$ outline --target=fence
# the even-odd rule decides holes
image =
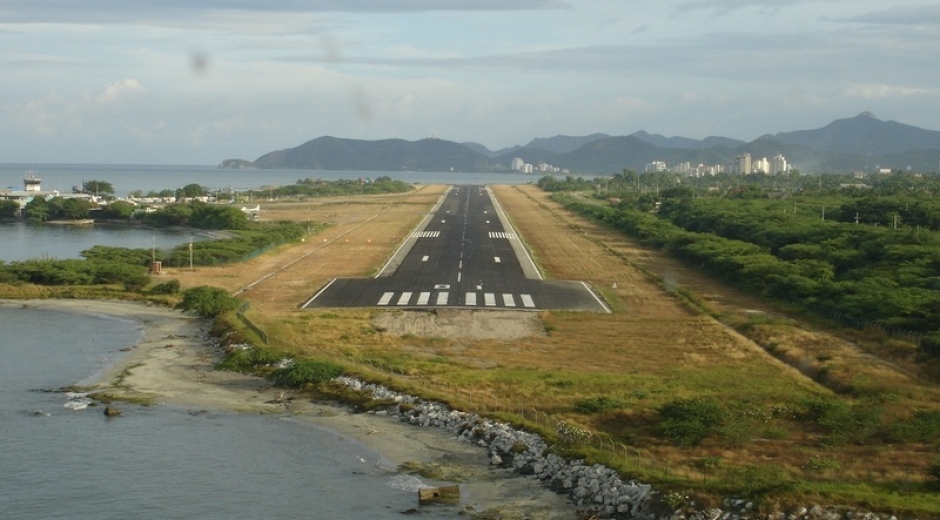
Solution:
[[[265,345],[269,344],[269,338],[267,333],[262,329],[253,323],[244,313],[250,308],[250,303],[246,301],[241,304],[236,313],[239,320],[259,337]]]

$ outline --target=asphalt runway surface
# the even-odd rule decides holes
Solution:
[[[491,192],[484,186],[455,186],[450,189],[405,242],[379,275],[374,278],[336,278],[303,304],[302,308],[374,307],[413,309],[458,308],[504,310],[566,310],[611,312],[586,283],[575,281],[542,280],[535,266],[515,232],[509,225]]]

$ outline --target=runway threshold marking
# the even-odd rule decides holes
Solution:
[[[411,298],[412,294],[412,292],[403,292],[401,296],[399,298],[396,304],[400,306],[407,305]]]
[[[437,297],[436,304],[440,306],[447,305],[448,301],[449,293],[447,292],[441,292],[436,295],[438,296]]]
[[[500,257],[494,257],[494,262],[497,263],[501,263],[501,261]]]
[[[496,306],[496,302],[495,295],[494,293],[484,293],[484,305],[487,306]]]
[[[522,294],[521,297],[524,307],[529,308],[535,308],[535,304],[530,294]]]
[[[394,295],[394,292],[385,292],[378,302],[378,305],[383,306],[388,305]]]
[[[419,295],[417,302],[418,305],[425,305],[429,302],[430,298],[430,292],[421,292]]]
[[[425,255],[424,257],[423,255],[422,262],[427,262],[429,260],[429,256]]]
[[[476,293],[471,292],[467,292],[465,296],[465,304],[469,306],[476,306],[477,304],[477,297]]]
[[[514,307],[516,306],[513,295],[509,293],[505,293],[502,295],[504,306],[509,307]]]

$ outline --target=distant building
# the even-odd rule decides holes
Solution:
[[[771,173],[771,163],[765,157],[760,159],[752,162],[752,173]]]
[[[661,172],[667,170],[666,163],[662,161],[655,161],[648,163],[645,167],[644,172]]]
[[[770,165],[770,169],[769,173],[775,174],[782,173],[788,173],[790,169],[785,157],[779,153],[771,159]]]
[[[518,157],[515,157],[511,162],[511,169],[514,171],[522,171],[525,163],[523,159]]]
[[[0,190],[0,199],[11,200],[16,202],[23,208],[36,197],[40,197],[48,199],[55,197],[61,196],[58,191],[43,191],[41,188],[41,180],[29,172],[24,179],[24,190]]]
[[[751,157],[750,154],[743,154],[735,157],[732,163],[732,172],[730,173],[737,174],[746,175],[751,173],[752,171]]]

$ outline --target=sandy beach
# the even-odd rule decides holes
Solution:
[[[156,405],[182,407],[196,411],[213,410],[291,415],[295,418],[353,439],[382,454],[381,467],[392,469],[408,461],[440,467],[440,480],[461,484],[462,506],[477,513],[491,512],[481,518],[526,518],[548,520],[578,518],[577,508],[565,498],[550,491],[538,481],[490,466],[485,449],[458,442],[448,433],[432,428],[414,427],[380,415],[353,413],[346,409],[292,397],[260,378],[213,369],[223,353],[205,339],[209,321],[159,306],[113,301],[60,300],[1,300],[0,306],[28,306],[32,308],[116,317],[136,322],[143,336],[120,361],[110,367],[92,387],[125,400],[147,399]]]

